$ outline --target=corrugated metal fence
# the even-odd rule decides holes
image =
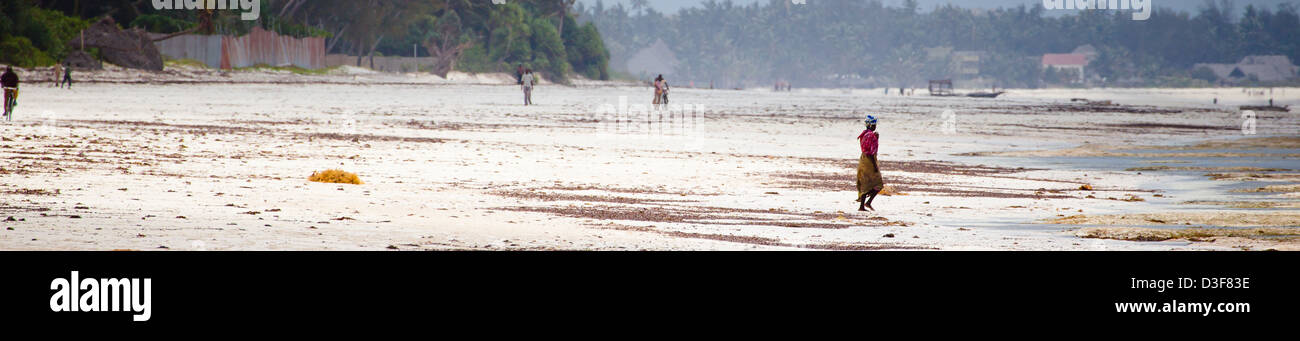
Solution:
[[[404,57],[381,56],[374,57],[372,69],[376,71],[400,73],[426,71],[432,68],[434,61],[431,57]],[[328,54],[326,57],[326,67],[333,67],[342,65],[357,66],[357,57],[341,54]],[[370,57],[362,57],[361,67],[371,67],[371,61]]]
[[[163,55],[173,59],[190,59],[202,62],[210,67],[216,68],[221,66],[222,45],[221,43],[223,36],[213,35],[184,35],[171,38],[166,40],[155,42],[155,45]],[[154,34],[155,38],[163,35],[159,34]]]
[[[274,66],[287,66],[292,65],[309,69],[317,69],[326,67],[325,50],[325,42],[323,38],[295,38],[281,35],[256,27],[247,35],[237,37],[214,35],[183,35],[155,43],[162,54],[175,59],[191,59],[201,61],[209,67],[227,69],[238,67],[247,67],[263,64]]]

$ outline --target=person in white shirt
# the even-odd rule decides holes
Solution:
[[[532,104],[531,99],[531,93],[536,80],[531,69],[526,69],[521,79],[521,83],[524,94],[524,101],[526,106]]]

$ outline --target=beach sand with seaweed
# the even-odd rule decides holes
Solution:
[[[649,87],[634,84],[582,81],[573,86],[543,85],[534,91],[535,106],[519,107],[520,91],[491,75],[462,75],[450,80],[431,76],[337,72],[319,75],[245,72],[226,75],[193,69],[158,75],[112,69],[85,77],[75,90],[27,87],[16,120],[0,126],[1,250],[27,250],[1111,250],[1270,249],[1185,238],[1127,238],[1079,232],[1096,227],[1151,228],[1150,216],[1170,224],[1209,214],[1218,218],[1195,220],[1206,228],[1241,226],[1294,228],[1295,137],[1300,125],[1295,113],[1260,113],[1257,135],[1242,136],[1234,105],[1255,99],[1233,97],[1236,90],[1013,90],[1000,99],[883,96],[878,90],[805,90],[786,93],[674,88],[674,111],[647,111]],[[877,212],[855,212],[853,180],[861,116],[880,116],[881,166],[889,190],[874,202]],[[357,174],[363,184],[320,183],[307,178],[329,168]],[[1072,96],[1111,100],[1118,105],[1101,111],[1071,107]],[[1240,207],[1220,202],[1275,203]],[[1209,105],[1208,92],[1225,105]]]

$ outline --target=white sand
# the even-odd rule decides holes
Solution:
[[[1048,218],[1159,209],[1162,203],[1141,190],[1151,183],[1184,180],[1180,175],[1059,168],[1004,175],[931,174],[885,169],[886,181],[906,179],[945,183],[944,188],[1031,195],[1041,188],[1070,199],[960,197],[917,190],[876,200],[877,213],[856,213],[851,177],[861,116],[871,112],[881,118],[882,161],[937,160],[1016,167],[1014,159],[951,156],[960,153],[1073,147],[1081,143],[1152,144],[1239,137],[1237,133],[1158,129],[1148,131],[1091,129],[1098,122],[1154,122],[1234,125],[1232,112],[1203,111],[1153,115],[1146,114],[1045,112],[1028,115],[1005,108],[1063,101],[1046,91],[996,100],[884,96],[866,91],[811,90],[782,93],[675,88],[672,103],[699,105],[705,110],[693,119],[605,115],[601,108],[617,107],[624,95],[633,105],[649,102],[649,89],[588,82],[575,87],[541,86],[533,93],[536,106],[522,107],[520,91],[491,75],[452,77],[347,73],[333,76],[237,75],[257,84],[144,84],[79,83],[71,92],[33,84],[25,87],[17,120],[0,125],[0,169],[0,218],[15,217],[0,232],[0,249],[75,250],[143,249],[266,250],[451,249],[739,250],[844,247],[1016,250],[1190,249],[1219,247],[1181,243],[1144,243],[1076,238],[1069,227],[1030,224]],[[652,213],[700,211],[702,206],[732,210],[686,221],[654,221],[575,217],[536,211],[573,206],[614,210],[637,207]],[[778,173],[850,174],[844,189],[793,188]],[[663,201],[636,204],[575,200],[544,201],[496,195],[531,191]],[[358,173],[366,185],[307,183],[310,173],[331,167]],[[1298,131],[1293,114],[1260,117],[1260,133]],[[954,109],[956,133],[945,134],[942,110]],[[1058,91],[1061,96],[1107,99],[1110,90],[1084,93]],[[779,224],[836,224],[847,228],[788,228]],[[1070,130],[1028,129],[1007,124],[1074,127]],[[131,79],[130,71],[112,71],[99,78]],[[1130,195],[1148,198],[1148,203],[1105,200]],[[768,242],[739,242],[725,235],[760,238]],[[1081,183],[1093,184],[1101,192],[1077,191]],[[45,190],[56,195],[22,194],[18,190]],[[605,187],[613,190],[575,190],[577,186]],[[304,84],[270,84],[287,80]],[[1095,192],[1100,199],[1081,198]]]

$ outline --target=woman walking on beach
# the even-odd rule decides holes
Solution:
[[[521,83],[524,94],[524,101],[525,105],[532,105],[531,98],[531,93],[535,82],[535,78],[531,69],[526,69],[523,74],[521,78]]]
[[[868,115],[865,121],[866,128],[858,137],[861,153],[856,177],[857,181],[858,198],[856,201],[860,203],[858,211],[875,210],[870,204],[883,189],[884,183],[879,167],[877,156],[879,135],[876,131],[877,118]]]

